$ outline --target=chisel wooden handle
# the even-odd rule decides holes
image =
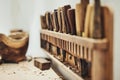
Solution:
[[[46,19],[45,16],[41,15],[40,17],[41,25],[42,29],[47,29]]]
[[[56,33],[57,32],[59,31],[59,27],[58,20],[58,10],[54,10],[53,17],[54,25]]]
[[[53,23],[52,21],[53,25],[53,31],[56,31],[56,26],[54,13],[53,11],[52,15],[52,19]]]
[[[70,30],[72,31],[70,31],[72,35],[76,35],[76,29],[75,16],[75,9],[68,9],[67,13],[68,19],[70,26]]]
[[[45,14],[46,18],[46,22],[48,30],[50,30],[50,21],[49,23],[50,19],[48,16],[49,12],[46,12]]]
[[[62,7],[61,12],[62,10],[62,31],[65,33],[70,33],[70,28],[67,15],[67,10],[71,8],[71,6],[69,5],[64,5],[66,6]]]
[[[59,29],[60,30],[58,31],[62,33],[62,18],[61,13],[62,15],[61,11],[61,7],[59,7],[58,10],[58,16],[57,14],[58,18]]]
[[[51,19],[51,13],[50,12],[46,12],[45,16],[46,14],[46,21],[48,29],[49,30],[53,30]]]
[[[65,17],[66,29],[66,33],[70,33],[71,32],[70,28],[70,24],[68,20],[67,11],[67,10],[72,8],[71,7],[70,5],[66,5],[64,6],[64,10],[65,14],[64,12]]]
[[[77,34],[78,36],[82,36],[82,34],[84,31],[84,25],[86,12],[87,5],[89,4],[89,0],[81,0],[81,3],[76,4],[76,28]]]
[[[86,13],[87,7],[89,3],[89,0],[81,0],[81,7],[82,11],[81,16],[82,14],[81,19],[81,27],[79,28],[82,30],[80,30],[83,37],[84,28],[86,26],[84,25],[86,17]]]
[[[80,16],[81,10],[81,5],[82,4],[78,3],[76,5],[75,18],[76,16],[76,32],[79,37],[81,33],[80,32],[80,27],[81,23],[80,22],[81,14]]]
[[[92,16],[91,17],[93,10],[93,5],[89,4],[87,7],[86,15],[85,20],[85,25],[84,23],[85,27],[84,32],[84,37],[90,37],[90,32],[91,34],[90,28],[90,24]]]
[[[59,30],[58,17],[58,10],[54,10],[54,15],[55,21],[56,29],[57,33]]]
[[[95,0],[94,9],[94,18],[93,23],[94,21],[93,25],[94,29],[93,27],[93,36],[92,37],[96,39],[104,38],[103,37],[103,27],[101,21],[101,11],[100,0]]]

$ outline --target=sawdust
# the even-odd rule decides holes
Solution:
[[[27,62],[29,61],[24,61],[17,64],[15,62],[14,64],[10,63],[4,63],[1,65],[0,66],[0,80],[62,80],[53,70],[51,67],[49,70],[42,71],[39,69],[35,67],[34,68],[33,61]]]

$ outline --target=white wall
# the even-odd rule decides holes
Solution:
[[[18,27],[16,28],[21,28],[29,32],[29,44],[30,42],[28,49],[27,55],[38,56],[40,53],[40,49],[39,42],[40,44],[39,39],[39,31],[38,26],[36,26],[34,22],[36,21],[34,17],[35,17],[35,1],[33,0],[12,0],[12,5],[13,3],[12,9],[13,15],[14,21],[13,19],[14,23],[13,24],[15,28]]]
[[[3,33],[8,34],[11,27],[12,27],[12,23],[11,10],[11,1],[9,0],[0,0],[0,32]]]
[[[12,10],[11,8],[12,13],[13,23],[13,27],[21,28],[25,30],[29,31],[29,28],[33,22],[33,17],[34,11],[35,1],[33,0],[11,0],[12,2]]]

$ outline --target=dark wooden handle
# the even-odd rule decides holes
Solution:
[[[53,19],[54,19],[54,23],[55,31],[58,32],[59,31],[59,27],[58,18],[58,10],[54,10]]]
[[[101,11],[100,0],[95,0],[94,9],[94,18],[93,23],[94,21],[93,26],[93,36],[92,37],[96,39],[104,38],[103,37],[103,33],[102,35],[103,29],[103,27],[101,21]]]
[[[68,9],[67,13],[68,19],[70,26],[70,30],[72,31],[70,31],[72,35],[76,35],[76,29],[75,16],[75,9]]]
[[[51,18],[51,13],[50,12],[46,12],[45,16],[46,14],[46,21],[48,29],[49,30],[53,30],[53,28]]]
[[[61,8],[62,7],[58,8],[58,16],[57,14],[58,18],[59,30],[59,32],[63,33],[62,32],[62,21],[61,12]]]
[[[40,18],[41,25],[42,29],[47,29],[46,19],[45,16],[41,15]]]
[[[62,7],[61,11],[62,9],[62,31],[65,33],[70,33],[70,26],[68,20],[67,14],[67,10],[71,8],[71,6],[69,5],[64,5],[66,6]]]

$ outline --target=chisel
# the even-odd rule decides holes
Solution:
[[[40,18],[41,25],[42,29],[47,29],[46,19],[45,16],[41,15]]]
[[[61,11],[61,7],[59,7],[58,10],[58,16],[57,14],[58,18],[59,30],[59,32],[63,33],[62,32],[62,22]]]
[[[49,30],[53,30],[53,28],[51,18],[51,13],[49,12],[47,12],[45,13],[46,17],[46,21],[48,29]]]
[[[92,28],[93,26],[92,35],[91,37],[96,39],[100,39],[103,38],[103,28],[101,20],[101,11],[100,0],[95,0],[94,6],[94,10],[93,23]]]
[[[55,11],[54,9],[53,18],[55,30],[57,33],[59,31],[59,27],[58,20],[58,10],[56,9]]]
[[[81,3],[76,4],[76,9],[75,13],[76,17],[76,28],[77,34],[78,36],[82,36],[82,34],[84,31],[84,27],[85,17],[87,5],[89,4],[89,0],[81,0]]]
[[[66,5],[61,8],[62,14],[62,31],[65,33],[70,33],[70,26],[68,21],[67,10],[71,8],[71,6],[70,5]]]
[[[84,37],[90,37],[90,32],[91,34],[90,29],[90,22],[92,21],[90,21],[92,17],[91,14],[92,16],[93,6],[92,4],[89,4],[87,7],[85,20],[85,25],[84,23],[85,27],[84,32]]]
[[[70,26],[70,31],[71,29],[70,34],[72,35],[76,35],[76,29],[75,16],[75,9],[68,9],[67,12],[68,19]]]

